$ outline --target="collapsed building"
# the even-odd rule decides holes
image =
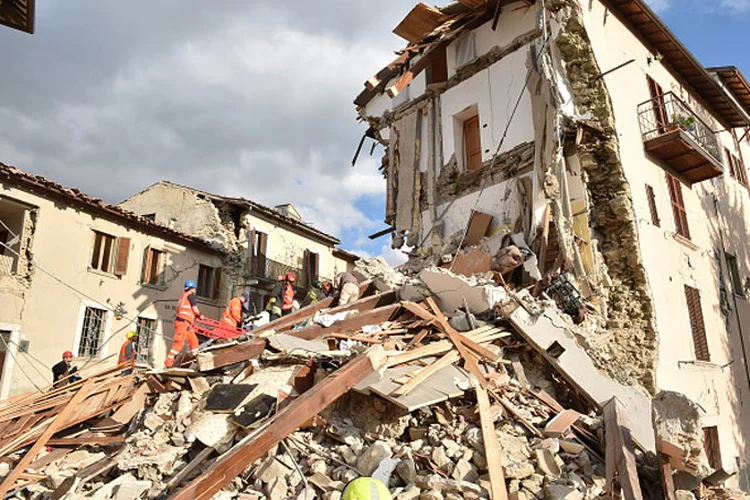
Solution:
[[[746,352],[748,325],[748,177],[743,158],[750,154],[750,85],[736,67],[704,68],[642,0],[606,0],[500,1],[462,0],[440,8],[418,3],[393,31],[408,42],[397,58],[368,80],[355,102],[361,119],[370,125],[365,135],[387,148],[381,167],[387,183],[386,221],[394,248],[410,247],[412,268],[436,263],[467,274],[490,270],[511,246],[530,255],[522,269],[504,276],[517,287],[533,285],[537,296],[545,289],[582,325],[578,339],[600,369],[622,383],[640,387],[658,403],[684,394],[685,425],[703,431],[702,449],[713,469],[737,474],[730,480],[750,490],[750,416],[745,404],[750,396],[750,371]]]
[[[352,270],[359,257],[338,247],[340,240],[306,223],[292,204],[286,204],[271,208],[248,199],[224,196],[161,180],[121,202],[120,207],[161,224],[212,242],[229,253],[223,267],[223,277],[231,286],[230,295],[234,296],[249,289],[256,311],[263,311],[278,276],[293,271],[297,279],[298,297],[303,298],[314,281],[332,281],[338,273]]]

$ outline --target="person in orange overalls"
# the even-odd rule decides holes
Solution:
[[[282,295],[282,316],[285,316],[293,312],[294,304],[296,293],[294,288],[294,284],[296,280],[295,274],[291,272],[287,272],[285,278]]]
[[[197,306],[196,291],[196,283],[192,280],[187,280],[184,286],[185,291],[181,296],[178,302],[176,317],[174,323],[175,329],[175,333],[172,346],[165,361],[165,367],[169,368],[173,366],[176,355],[182,351],[186,339],[187,339],[192,355],[197,351],[199,344],[197,337],[193,329],[194,320],[202,316]]]
[[[133,373],[135,369],[137,341],[137,333],[133,331],[129,331],[126,335],[126,340],[121,347],[119,355],[118,364],[129,363],[129,367],[122,371],[122,375],[129,375]]]
[[[243,308],[244,304],[248,302],[248,293],[243,293],[243,294],[230,300],[221,318],[221,321],[233,327],[242,328],[242,322]]]

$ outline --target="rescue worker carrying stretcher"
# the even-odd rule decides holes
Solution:
[[[184,286],[184,292],[181,296],[178,302],[176,316],[174,323],[175,333],[172,346],[165,361],[165,367],[169,368],[173,366],[176,355],[182,351],[186,339],[187,339],[191,353],[195,354],[199,346],[199,342],[193,328],[193,324],[196,318],[201,318],[202,316],[197,306],[196,291],[196,283],[192,280],[187,280]]]
[[[122,371],[122,375],[129,375],[133,373],[135,369],[137,342],[137,333],[133,331],[126,332],[126,341],[122,344],[119,355],[118,364],[128,363],[129,367]]]
[[[244,306],[248,301],[249,297],[247,291],[241,295],[230,300],[221,318],[221,321],[233,327],[240,328],[242,327],[243,312]]]

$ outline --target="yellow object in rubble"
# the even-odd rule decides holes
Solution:
[[[368,477],[360,477],[350,482],[346,487],[342,496],[342,500],[392,500],[390,493],[386,486],[379,480]]]

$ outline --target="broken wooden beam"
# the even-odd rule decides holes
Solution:
[[[251,434],[214,462],[208,469],[182,489],[178,491],[172,496],[172,500],[192,500],[209,499],[287,436],[296,430],[313,416],[321,412],[358,383],[385,363],[385,353],[381,346],[375,346],[330,375],[280,411],[267,427],[255,434]]]
[[[220,348],[198,353],[196,357],[200,372],[209,371],[253,358],[261,354],[264,350],[266,346],[266,339],[257,339],[252,341],[239,343],[225,348]]]
[[[488,395],[484,388],[480,385],[476,383],[475,387],[480,417],[480,421],[485,451],[486,462],[490,477],[490,491],[492,500],[508,500],[508,493],[506,488],[499,443],[494,424]]]
[[[641,489],[638,476],[637,466],[633,449],[630,431],[621,418],[622,407],[614,396],[604,407],[605,438],[606,444],[606,460],[605,467],[608,491],[612,492],[612,480],[616,471],[623,492],[623,499],[628,500],[643,500]]]
[[[78,408],[79,403],[88,397],[97,383],[92,379],[88,379],[73,396],[62,410],[50,423],[41,435],[23,457],[9,473],[0,485],[0,497],[4,496],[13,486],[16,480],[20,477],[35,458],[38,453],[45,447],[48,440],[63,427]]]
[[[47,445],[52,446],[104,446],[116,444],[120,444],[125,442],[125,435],[119,435],[115,436],[88,436],[72,438],[52,438],[47,441]]]

